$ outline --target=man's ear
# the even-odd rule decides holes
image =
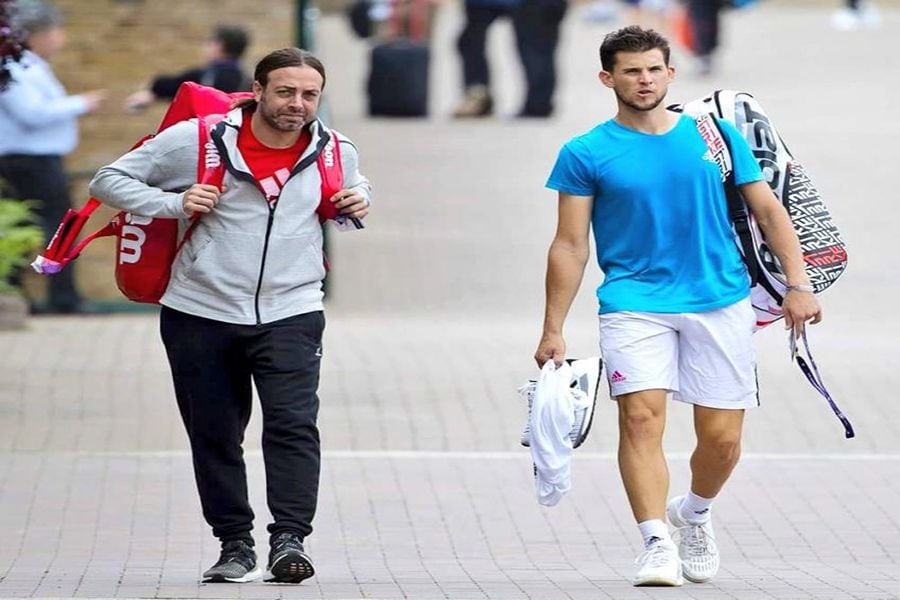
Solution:
[[[602,69],[597,76],[603,85],[609,88],[613,88],[614,84],[611,73]]]
[[[252,91],[254,98],[254,100],[258,102],[260,99],[263,91],[263,87],[258,81],[254,80],[252,84]]]

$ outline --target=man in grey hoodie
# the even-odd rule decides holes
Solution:
[[[207,582],[248,582],[264,576],[267,581],[298,583],[314,574],[313,565],[303,546],[316,509],[320,462],[317,395],[324,324],[322,282],[325,275],[322,226],[318,217],[321,177],[315,163],[333,134],[315,117],[325,82],[324,65],[312,54],[294,47],[272,52],[256,65],[253,85],[254,103],[233,109],[210,133],[226,168],[222,189],[196,182],[198,135],[196,119],[176,124],[98,172],[91,184],[91,194],[111,205],[143,216],[177,218],[186,224],[191,214],[203,215],[173,264],[171,280],[161,302],[161,333],[171,367],[178,404],[191,443],[194,469],[204,516],[223,545],[219,561],[202,575]],[[255,384],[263,413],[262,443],[267,481],[267,501],[271,512],[269,564],[265,575],[257,562],[252,535],[253,512],[249,504],[241,441],[252,410],[251,381]],[[359,173],[356,147],[341,134],[339,141],[345,188],[326,199],[341,214],[358,219],[365,217],[370,205],[370,183]]]

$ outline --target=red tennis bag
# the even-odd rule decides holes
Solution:
[[[78,237],[90,216],[102,203],[91,197],[79,211],[69,209],[44,253],[36,258],[32,266],[38,273],[49,275],[57,273],[78,256],[84,247],[96,238],[116,236],[116,280],[118,288],[130,300],[146,303],[158,303],[168,285],[174,260],[184,243],[189,239],[200,217],[200,213],[195,213],[184,235],[179,237],[179,218],[153,218],[122,211],[116,214],[106,226],[77,242]],[[199,151],[197,174],[197,182],[221,187],[225,169],[216,147],[210,138],[210,131],[224,116],[236,99],[252,97],[246,93],[229,94],[190,81],[181,85],[172,103],[162,120],[157,133],[185,119],[198,118]],[[321,199],[317,212],[321,221],[337,216],[337,212],[329,199],[344,186],[337,135],[331,130],[328,143],[318,157],[318,166],[321,177]],[[137,148],[153,136],[149,135],[139,141],[132,149]]]

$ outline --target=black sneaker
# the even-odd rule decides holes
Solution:
[[[304,551],[304,547],[298,535],[290,532],[283,532],[275,536],[271,542],[268,571],[265,576],[265,581],[279,583],[299,583],[313,576],[315,572],[311,559]]]
[[[223,543],[220,557],[216,564],[203,573],[203,582],[214,582],[221,583],[225,582],[240,583],[254,581],[262,577],[262,570],[257,564],[256,555],[252,547],[246,542],[242,540],[231,540]]]

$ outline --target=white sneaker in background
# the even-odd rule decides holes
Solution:
[[[711,518],[700,524],[693,524],[683,519],[679,510],[684,496],[676,496],[669,501],[667,507],[667,516],[669,521],[676,529],[674,537],[677,543],[682,572],[685,578],[696,583],[701,583],[709,581],[717,574],[720,566],[720,556],[716,543]]]
[[[841,31],[849,31],[857,28],[860,24],[860,18],[857,11],[852,10],[848,8],[843,8],[833,13],[831,20],[831,24],[834,29]]]
[[[638,570],[633,582],[634,586],[683,586],[682,568],[680,562],[678,549],[671,540],[660,540],[651,545],[639,555],[635,562],[638,566]]]
[[[877,7],[871,3],[861,3],[856,11],[849,8],[843,8],[833,13],[831,20],[831,24],[834,29],[841,31],[847,31],[854,30],[860,27],[877,28],[881,25],[881,17]]]

